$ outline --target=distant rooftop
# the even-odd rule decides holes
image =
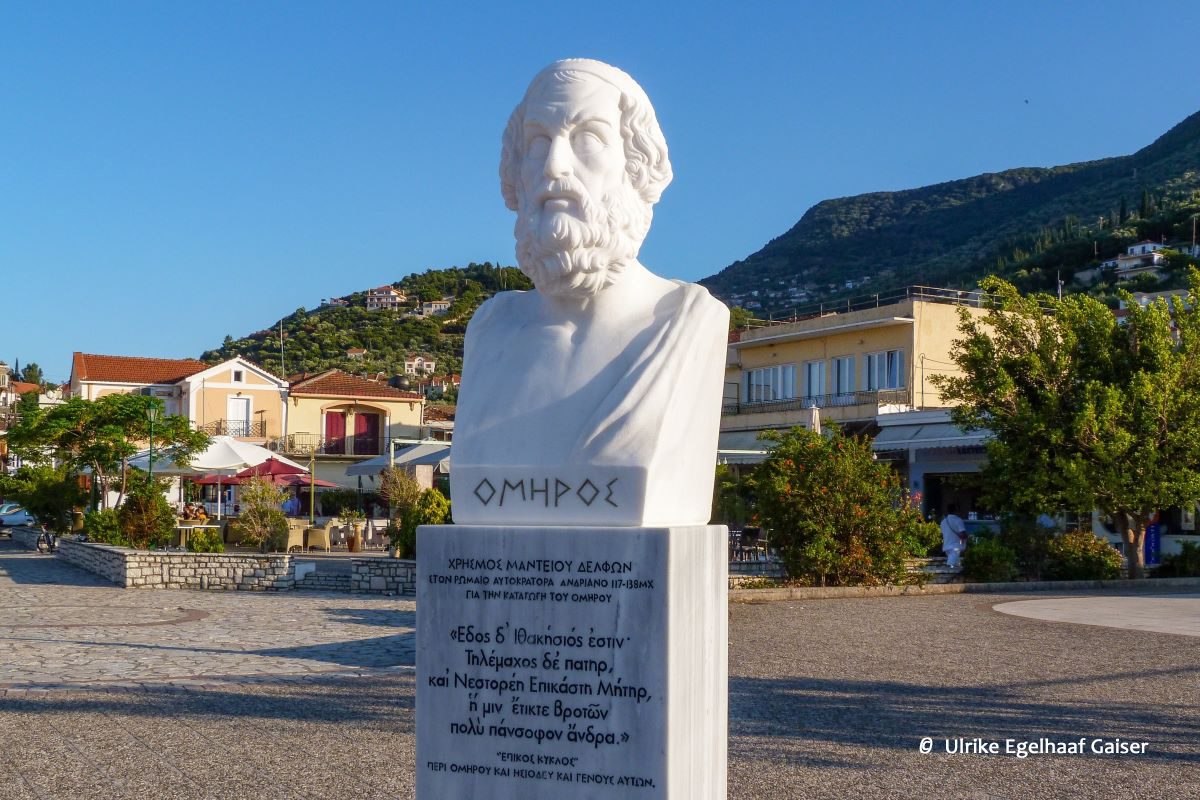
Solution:
[[[984,292],[922,286],[910,286],[886,292],[857,296],[839,300],[827,301],[797,306],[789,312],[768,320],[752,319],[743,330],[780,325],[837,314],[882,307],[912,301],[929,302],[978,307],[986,306],[989,296]]]

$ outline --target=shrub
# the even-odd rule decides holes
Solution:
[[[347,510],[354,510],[358,509],[359,497],[357,491],[350,489],[332,489],[322,492],[319,496],[321,512],[324,516],[339,517]]]
[[[1200,545],[1194,542],[1183,542],[1179,553],[1169,555],[1165,557],[1155,574],[1158,577],[1193,577],[1200,576]]]
[[[417,528],[421,525],[434,524],[443,524],[450,516],[450,503],[439,490],[432,488],[422,491],[414,505],[398,513],[396,519],[390,522],[386,531],[392,545],[396,550],[397,557],[411,559],[416,557]]]
[[[129,477],[129,493],[117,513],[121,531],[132,547],[141,549],[163,547],[169,542],[175,525],[175,516],[163,493],[166,484],[158,479],[151,479],[146,476]]]
[[[1120,553],[1106,542],[1101,540],[1089,531],[1078,530],[1064,533],[1051,541],[1048,547],[1047,577],[1054,580],[1087,580],[1119,578],[1122,561]]]
[[[64,469],[45,466],[22,466],[11,477],[0,472],[0,491],[6,499],[18,502],[42,525],[59,533],[67,533],[70,529],[72,509],[81,504],[83,497],[77,478]]]
[[[999,543],[1010,549],[1014,553],[1016,570],[1019,575],[1028,580],[1040,580],[1046,573],[1049,561],[1050,544],[1054,537],[1054,530],[1027,518],[1009,517],[1003,520],[999,536]]]
[[[908,574],[905,561],[926,552],[939,535],[937,527],[923,520],[900,483],[899,477],[887,464],[875,461],[868,437],[846,437],[838,427],[830,425],[828,436],[797,427],[785,433],[764,434],[764,438],[775,442],[766,459],[754,472],[760,522],[770,529],[770,541],[778,550],[788,575],[823,585],[894,584],[921,581],[925,574]]]
[[[187,549],[192,552],[203,553],[223,553],[225,549],[220,533],[220,529],[195,528],[189,531]]]
[[[131,544],[122,531],[119,516],[115,509],[105,509],[100,511],[88,512],[84,517],[84,532],[87,536],[89,541],[104,544],[127,547]]]
[[[263,548],[280,549],[288,536],[288,527],[287,518],[281,508],[286,496],[285,490],[261,478],[254,478],[243,483],[240,495],[240,510],[236,525],[242,541],[252,546]]]
[[[989,536],[975,540],[964,551],[962,557],[962,572],[966,579],[975,582],[1005,582],[1013,580],[1017,571],[1017,557],[1015,552],[1001,542],[998,538]]]

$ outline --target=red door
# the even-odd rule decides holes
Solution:
[[[346,414],[341,412],[328,412],[325,416],[325,439],[324,452],[330,454],[345,454]]]
[[[378,455],[380,451],[380,415],[371,413],[360,413],[355,415],[355,433],[354,454],[359,455]]]

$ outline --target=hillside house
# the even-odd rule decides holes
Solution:
[[[369,290],[366,294],[366,310],[396,310],[402,307],[407,301],[407,294],[389,285]]]
[[[1144,274],[1150,274],[1157,278],[1162,278],[1160,268],[1166,266],[1168,262],[1166,257],[1161,251],[1167,248],[1165,244],[1145,240],[1126,248],[1125,253],[1102,262],[1102,268],[1116,268],[1118,280],[1129,280]]]
[[[436,371],[436,362],[431,359],[427,359],[420,355],[413,355],[411,354],[405,357],[404,366],[404,372],[408,375],[433,375]]]

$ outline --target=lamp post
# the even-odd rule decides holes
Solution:
[[[153,445],[154,422],[159,418],[160,412],[160,408],[152,402],[151,406],[147,409],[147,414],[149,422],[149,446],[148,473],[151,484],[153,480],[154,452]]]

